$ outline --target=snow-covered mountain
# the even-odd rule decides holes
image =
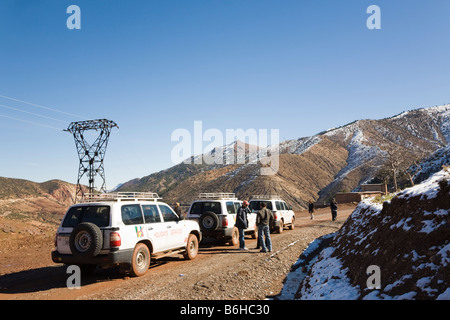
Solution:
[[[263,148],[249,145],[239,141],[217,148],[206,154],[194,156],[194,160],[210,155],[227,157],[231,151],[240,156],[233,164],[193,164],[183,163],[151,175],[124,183],[120,190],[151,190],[158,193],[169,201],[179,201],[188,203],[200,192],[234,192],[242,199],[254,194],[271,192],[279,194],[295,207],[305,207],[306,202],[311,199],[326,200],[336,192],[352,190],[373,178],[390,153],[403,155],[410,166],[421,157],[430,155],[438,149],[447,146],[450,141],[450,104],[435,107],[411,110],[389,118],[378,120],[361,120],[308,137],[284,141],[279,144]],[[258,160],[264,158],[265,154],[279,154],[279,167],[275,175],[260,176],[261,165]]]

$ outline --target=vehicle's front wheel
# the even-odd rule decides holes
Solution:
[[[136,246],[133,253],[131,265],[131,270],[130,272],[132,276],[137,276],[135,277],[143,276],[147,271],[150,265],[151,256],[148,247],[144,243],[140,243],[136,245]]]
[[[279,225],[276,230],[277,230],[278,233],[282,233],[284,229],[284,224],[282,220],[281,220]]]
[[[235,227],[234,227],[232,232],[231,239],[229,243],[230,245],[235,246],[239,244],[239,232],[237,228]]]
[[[292,219],[291,223],[289,227],[290,230],[293,230],[295,227],[295,217],[292,217]]]
[[[193,259],[197,256],[198,252],[199,245],[198,244],[198,238],[194,234],[190,234],[187,241],[186,250],[184,254],[184,258],[188,260],[192,260]]]

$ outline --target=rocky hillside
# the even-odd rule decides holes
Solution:
[[[235,165],[181,164],[145,177],[131,180],[121,187],[119,191],[150,191],[157,192],[168,202],[190,203],[198,192],[234,192],[241,198],[246,198],[252,194],[273,193],[280,195],[296,208],[305,208],[308,200],[327,200],[335,193],[341,191],[350,191],[373,178],[383,164],[387,162],[390,154],[403,155],[408,165],[450,143],[450,104],[426,109],[420,109],[404,112],[394,117],[378,120],[360,120],[341,127],[328,130],[314,136],[284,141],[278,145],[280,156],[279,170],[275,175],[263,176],[259,174],[261,166],[256,160],[258,155],[267,154],[267,149],[243,145],[239,142],[211,151],[217,153],[225,153],[232,149],[245,148],[245,165]],[[273,153],[277,146],[268,147]]]
[[[399,193],[389,201],[383,203],[370,201],[361,202],[339,231],[334,236],[330,245],[322,251],[317,259],[306,272],[306,276],[301,283],[296,299],[450,299],[450,170],[446,169],[438,172],[422,183]],[[368,288],[373,282],[369,278],[374,271],[367,273],[369,265],[379,267],[379,288]]]
[[[441,170],[443,166],[450,165],[450,144],[437,150],[420,162],[411,166],[410,171],[414,174],[413,178],[415,183],[419,183],[430,177],[433,174]]]
[[[62,214],[73,202],[73,197],[75,193],[75,185],[59,180],[53,180],[42,183],[38,183],[26,180],[0,177],[0,216],[15,216],[46,213],[53,213]]]

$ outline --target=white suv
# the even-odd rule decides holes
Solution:
[[[236,198],[234,193],[200,193],[198,199],[193,202],[188,210],[187,219],[192,219],[198,221],[203,237],[211,237],[224,240],[232,245],[237,245],[239,236],[238,230],[235,226],[237,210],[241,207],[242,202]],[[247,215],[249,228],[245,230],[245,234],[251,234],[252,238],[257,238],[256,217],[256,213],[250,213]]]
[[[260,206],[262,202],[266,203],[268,209],[272,211],[274,215],[274,220],[271,226],[271,230],[275,230],[279,233],[283,232],[285,226],[289,226],[290,230],[294,229],[295,218],[295,214],[292,209],[292,207],[287,205],[279,196],[275,195],[255,195],[251,197],[249,202],[249,206],[252,212],[258,212],[261,208]]]
[[[132,193],[120,192],[111,194],[95,194],[87,195],[88,200],[84,203],[77,204],[70,207],[64,217],[57,231],[55,242],[56,247],[52,254],[52,262],[79,265],[82,271],[93,271],[98,264],[103,267],[119,265],[123,271],[128,271],[134,276],[143,276],[149,268],[151,258],[159,258],[168,254],[183,253],[186,259],[194,259],[198,252],[198,245],[201,240],[201,234],[198,224],[193,221],[182,220],[167,204],[160,202],[157,193]]]

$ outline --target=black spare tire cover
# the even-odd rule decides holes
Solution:
[[[199,224],[201,228],[201,229],[209,231],[214,231],[218,228],[219,224],[219,219],[217,215],[213,212],[212,211],[208,211],[204,213],[203,213],[199,220]]]
[[[85,257],[94,257],[98,255],[103,246],[103,239],[102,232],[97,225],[88,222],[84,222],[77,225],[73,230],[70,237],[69,243],[71,251],[74,256]]]

